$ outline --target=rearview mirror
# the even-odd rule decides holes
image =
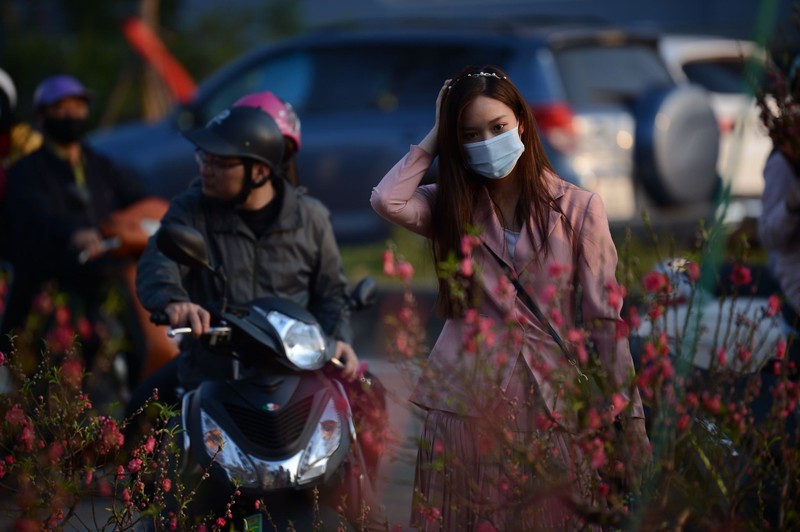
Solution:
[[[158,249],[171,260],[183,265],[195,268],[199,267],[213,271],[208,255],[208,251],[204,237],[196,228],[177,224],[169,224],[160,226],[156,236],[156,244]]]
[[[377,285],[372,277],[365,277],[359,282],[350,295],[349,300],[349,307],[353,310],[360,310],[372,306],[376,300],[377,294]]]

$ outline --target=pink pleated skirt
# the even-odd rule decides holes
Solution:
[[[570,434],[558,428],[537,429],[537,414],[542,412],[544,406],[532,376],[525,363],[518,363],[512,380],[498,408],[487,416],[471,417],[438,410],[427,410],[417,455],[411,525],[423,531],[506,531],[586,530],[588,526],[575,516],[573,501],[590,501],[596,478],[586,466],[584,456],[574,447]]]

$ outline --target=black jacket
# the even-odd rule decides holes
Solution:
[[[118,269],[111,258],[103,258],[83,265],[78,262],[78,251],[69,246],[69,239],[75,230],[82,228],[99,228],[99,223],[114,211],[126,207],[145,196],[144,188],[129,174],[123,172],[105,157],[83,145],[84,172],[86,180],[85,187],[77,187],[72,167],[52,151],[46,143],[38,150],[20,159],[9,169],[4,221],[2,229],[10,242],[10,259],[14,266],[14,278],[3,318],[2,333],[21,325],[28,311],[31,298],[46,279],[57,279],[61,288],[74,290],[79,294],[98,289],[101,280],[113,275]]]
[[[69,247],[68,239],[79,228],[99,228],[99,223],[116,210],[126,207],[145,196],[145,191],[139,182],[113,165],[107,158],[84,146],[83,151],[86,185],[83,189],[75,184],[75,176],[68,162],[60,158],[46,145],[21,159],[10,168],[8,176],[7,203],[8,223],[12,241],[12,260],[17,268],[31,269],[44,278],[68,278],[74,276],[85,276],[95,267],[102,267],[102,260],[85,265],[78,264],[77,252]]]
[[[349,314],[344,308],[347,290],[347,282],[327,209],[318,201],[305,195],[304,189],[296,189],[284,181],[279,215],[260,236],[255,235],[233,208],[222,203],[205,198],[197,181],[186,191],[173,199],[161,225],[180,224],[195,227],[205,236],[213,265],[223,265],[228,281],[228,303],[242,304],[256,298],[270,296],[285,297],[309,309],[327,333],[348,343],[352,341]],[[216,309],[222,298],[222,284],[207,270],[192,270],[174,263],[156,249],[155,237],[151,237],[145,252],[139,261],[137,271],[137,291],[143,306],[152,312],[163,310],[171,301],[190,301],[210,310]],[[179,374],[184,386],[194,387],[202,379],[228,377],[229,362],[203,351],[194,339],[184,338]]]

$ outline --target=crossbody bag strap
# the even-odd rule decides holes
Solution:
[[[482,241],[483,246],[488,250],[490,254],[497,262],[517,291],[517,295],[521,300],[531,311],[534,315],[544,326],[555,342],[559,347],[570,364],[575,368],[578,373],[578,379],[587,382],[589,377],[582,372],[574,356],[570,353],[561,337],[541,310],[519,281],[512,269],[487,245],[485,241]]]

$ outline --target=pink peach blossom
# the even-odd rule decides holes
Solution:
[[[67,359],[62,364],[59,370],[60,376],[63,382],[68,386],[75,389],[79,388],[82,382],[83,374],[83,365],[80,360],[72,359]]]
[[[557,287],[552,284],[547,284],[541,291],[541,299],[544,304],[548,305],[552,303],[557,293]]]
[[[12,428],[16,428],[26,422],[26,416],[23,410],[20,406],[16,405],[7,411],[5,416],[5,420]]]
[[[557,278],[571,271],[571,265],[567,264],[563,264],[555,262],[553,262],[548,265],[548,276],[552,278]]]
[[[700,277],[700,269],[699,265],[695,262],[686,262],[686,272],[691,281],[696,282]]]
[[[393,251],[389,250],[384,250],[382,256],[383,264],[383,268],[384,274],[392,278],[395,274],[395,264],[394,255]]]
[[[143,463],[141,459],[137,458],[132,458],[128,463],[127,468],[131,473],[135,473],[139,471],[140,471],[141,468]]]
[[[752,275],[750,269],[746,266],[735,264],[733,268],[729,278],[732,283],[737,286],[742,286],[749,285],[752,281]]]
[[[467,257],[462,260],[460,266],[460,270],[462,274],[466,277],[470,277],[474,274],[474,270],[472,258]]]
[[[655,293],[656,292],[665,292],[669,291],[669,281],[665,273],[651,271],[646,274],[643,280],[644,287],[647,292]]]
[[[768,302],[768,307],[766,312],[767,316],[772,317],[776,316],[780,311],[782,305],[781,300],[779,296],[774,294],[769,297]]]
[[[413,277],[414,273],[414,269],[412,264],[406,261],[400,260],[396,267],[396,273],[399,279],[404,282],[409,282]]]

